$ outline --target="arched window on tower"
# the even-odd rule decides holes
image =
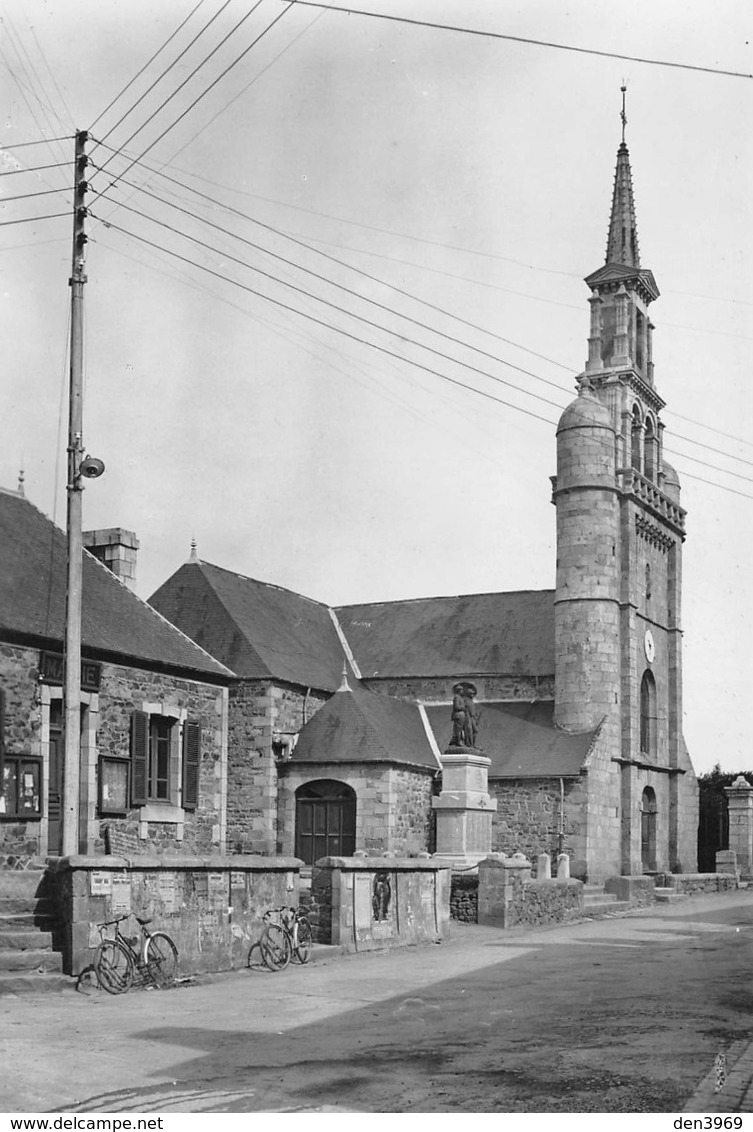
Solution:
[[[657,437],[653,422],[650,416],[647,416],[645,425],[644,446],[644,475],[649,479],[655,482],[657,467]]]
[[[652,759],[656,757],[656,684],[651,670],[646,670],[642,677],[640,693],[640,753]]]
[[[640,410],[636,404],[633,409],[631,436],[631,459],[632,467],[642,473],[642,424]]]

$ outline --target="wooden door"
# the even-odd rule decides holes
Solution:
[[[296,855],[308,865],[313,865],[318,859],[328,856],[351,856],[355,849],[355,824],[356,804],[354,792],[344,784],[323,782],[308,784],[298,790],[296,800]]]

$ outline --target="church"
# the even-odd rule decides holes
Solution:
[[[663,457],[663,402],[655,383],[649,305],[660,295],[654,276],[640,261],[629,154],[624,138],[618,149],[605,263],[586,278],[591,312],[587,362],[574,399],[559,418],[552,498],[556,514],[557,565],[554,589],[428,598],[334,607],[205,562],[195,553],[149,600],[154,608],[233,675],[228,704],[226,851],[294,855],[310,864],[324,855],[441,853],[440,821],[462,810],[471,841],[489,837],[493,852],[567,853],[572,875],[593,881],[614,875],[696,871],[698,788],[682,732],[681,558],[686,526],[678,476]],[[457,779],[458,740],[452,703],[461,689],[471,697],[475,734],[464,746],[466,778]]]

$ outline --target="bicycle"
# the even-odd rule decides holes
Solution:
[[[142,976],[142,980],[160,988],[166,988],[174,982],[178,958],[177,947],[168,934],[162,931],[150,932],[147,927],[151,920],[134,914],[125,914],[98,925],[101,941],[96,950],[93,965],[100,987],[112,994],[126,993],[133,983],[136,970]],[[125,936],[120,925],[132,916],[139,923],[142,938]],[[114,936],[106,936],[107,929],[115,926]]]
[[[283,906],[277,909],[270,909],[263,915],[264,930],[258,944],[263,962],[272,971],[284,970],[294,956],[301,964],[307,963],[311,954],[313,943],[313,932],[307,916],[297,908]],[[251,966],[252,947],[247,964]]]

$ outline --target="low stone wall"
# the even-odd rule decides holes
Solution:
[[[299,870],[302,863],[297,859],[238,855],[179,859],[141,857],[129,860],[113,856],[62,858],[49,867],[48,874],[60,924],[56,937],[62,950],[65,973],[77,975],[92,962],[94,951],[101,938],[97,925],[127,912],[153,918],[149,930],[164,930],[174,939],[179,953],[179,975],[245,967],[250,947],[261,935],[263,913],[270,907],[298,904]],[[126,935],[136,935],[134,919],[126,925]]]
[[[520,925],[533,926],[564,922],[583,915],[583,882],[573,879],[553,879],[531,880],[531,863],[520,853],[508,858],[503,854],[494,854],[479,863],[478,923],[506,928]]]
[[[679,892],[689,894],[705,892],[715,892],[736,890],[738,886],[736,874],[700,873],[702,874],[665,874],[662,880],[663,886],[673,888]]]
[[[450,904],[450,913],[451,919],[461,922],[477,923],[478,917],[478,876],[476,872],[470,873],[453,873],[451,879]]]
[[[576,879],[558,880],[558,879],[529,881],[514,898],[509,912],[506,926],[539,926],[552,923],[560,923],[583,916],[583,882]]]
[[[655,892],[656,884],[653,876],[643,875],[630,875],[610,877],[604,883],[605,891],[612,894],[620,901],[627,901],[631,907],[641,907],[655,904]]]
[[[314,867],[312,875],[311,905],[317,922],[317,938],[320,942],[338,945],[349,951],[366,951],[441,939],[445,935],[450,916],[450,864],[436,859],[355,856],[351,858],[332,857],[319,860]]]

